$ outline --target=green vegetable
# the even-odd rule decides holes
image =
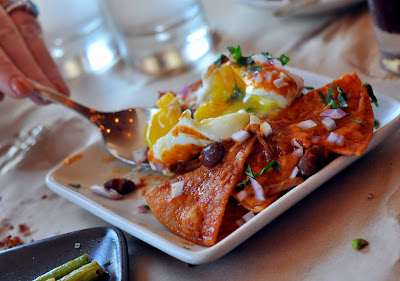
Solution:
[[[247,163],[246,164],[245,169],[245,173],[250,177],[254,179],[255,177],[252,172],[251,169],[250,165]]]
[[[368,245],[369,243],[365,240],[361,238],[357,238],[359,239],[353,239],[351,243],[353,248],[357,250],[358,250]]]
[[[239,67],[244,66],[247,68],[254,64],[254,60],[250,57],[252,56],[246,57],[242,56],[241,47],[241,45],[238,45],[236,48],[232,46],[228,46],[227,49],[229,51],[233,58],[236,62],[235,62]]]
[[[249,69],[249,72],[256,72],[256,71],[260,72],[262,69],[263,68],[259,65],[257,65]]]
[[[230,67],[232,72],[234,83],[233,95],[229,98],[232,100],[236,100],[242,98],[243,98],[244,94],[244,92],[242,92],[238,86],[237,81],[235,77],[234,71],[233,70],[231,65]]]
[[[282,64],[283,66],[290,62],[290,58],[285,55],[286,54],[281,54],[281,55],[278,59]]]
[[[40,276],[33,280],[34,281],[45,281],[52,278],[59,279],[73,271],[89,263],[90,261],[88,254],[85,254],[81,256],[62,265]]]
[[[303,88],[309,91],[314,90],[314,87],[308,86],[304,86]]]
[[[380,122],[378,120],[374,119],[374,128],[377,129],[380,127]]]
[[[150,211],[150,207],[147,205],[142,206],[145,207],[143,208],[147,210]]]
[[[98,261],[94,261],[81,267],[77,269],[60,279],[59,281],[90,281],[95,280],[106,274],[104,270],[97,262]]]
[[[221,66],[223,62],[227,57],[223,54],[215,61],[214,62],[213,64],[217,65],[219,67]]]
[[[368,94],[370,98],[374,103],[376,107],[380,107],[379,106],[376,96],[375,96],[371,85],[367,83],[363,83],[363,86],[366,87]]]
[[[342,107],[346,107],[348,106],[347,101],[348,96],[344,93],[343,93],[341,88],[339,87],[337,87],[338,93],[338,99],[340,103],[341,108]]]
[[[330,104],[333,98],[333,91],[334,83],[332,82],[327,94],[327,96],[325,100],[325,104]]]
[[[357,123],[361,124],[364,128],[364,123],[365,122],[354,119],[350,118],[351,121]]]
[[[260,173],[260,176],[264,174],[267,170],[277,164],[280,165],[275,161],[277,160],[272,160],[268,165],[267,163],[266,167],[264,167]]]
[[[75,188],[79,188],[82,186],[79,184],[69,184],[67,185]]]

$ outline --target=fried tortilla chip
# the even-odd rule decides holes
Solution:
[[[245,211],[243,207],[255,213],[260,212],[280,197],[282,192],[303,182],[304,178],[298,176],[296,170],[311,149],[318,150],[326,159],[330,153],[346,155],[360,155],[367,147],[373,134],[374,118],[371,102],[366,89],[355,73],[350,73],[319,89],[314,90],[295,101],[288,107],[267,117],[266,121],[273,130],[267,135],[258,124],[250,124],[246,129],[252,136],[243,143],[225,142],[225,155],[223,161],[213,168],[200,167],[171,181],[155,187],[146,194],[146,199],[152,212],[163,225],[179,236],[200,245],[211,246],[215,244],[220,227],[223,236],[237,228],[235,222]],[[323,121],[327,110],[338,109],[344,115],[337,118],[333,117],[335,128],[326,126]],[[173,197],[172,186],[178,183],[183,184],[183,192]],[[277,168],[263,169],[274,161],[279,164]],[[300,126],[304,121],[311,122],[312,126]],[[231,194],[236,200],[231,199],[230,207],[226,209]],[[239,202],[242,208],[234,207],[235,202]],[[309,175],[302,177],[308,177],[317,171],[313,170]],[[224,213],[226,217],[221,229]],[[226,210],[235,214],[226,214]],[[250,174],[253,179],[248,181]]]
[[[356,73],[349,73],[321,88],[317,89],[311,91],[301,98],[297,100],[290,106],[271,117],[271,120],[286,120],[291,123],[290,127],[295,138],[302,142],[304,147],[308,147],[312,144],[317,144],[322,148],[326,149],[331,152],[348,156],[359,155],[366,149],[372,137],[374,125],[374,116],[370,98],[365,88]],[[329,90],[333,84],[332,100],[337,103],[347,116],[335,120],[336,128],[332,132],[322,123],[322,118],[321,113],[332,108],[330,104],[326,104]],[[299,127],[299,123],[307,120],[311,120],[317,124],[317,126],[305,129]],[[334,142],[327,137],[332,133],[336,134],[340,139]],[[339,94],[338,87],[342,92],[341,96],[345,99],[346,106],[342,105],[343,101],[338,98]]]
[[[245,161],[252,150],[256,138],[252,137],[246,141],[238,144],[231,142],[225,148],[227,152],[224,157],[223,161],[213,168],[207,168],[203,166],[189,173],[179,176],[175,179],[158,186],[146,193],[146,200],[154,216],[166,227],[179,236],[200,245],[211,246],[215,244],[227,203],[233,189],[237,184],[242,174]],[[183,193],[173,198],[171,192],[171,185],[183,181]]]

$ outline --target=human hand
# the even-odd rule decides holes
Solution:
[[[28,11],[21,8],[6,12],[7,5],[18,0],[0,0],[0,101],[6,95],[15,98],[22,98],[29,97],[38,104],[46,104],[48,102],[33,94],[33,87],[27,79],[27,77],[57,90],[62,93],[69,95],[69,90],[62,77],[56,65],[48,51],[42,37],[42,33],[40,25],[33,14]]]

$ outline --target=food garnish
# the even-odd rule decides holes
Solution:
[[[353,239],[351,243],[353,248],[357,250],[361,249],[369,244],[368,241],[365,240],[361,238],[357,238],[359,239]]]
[[[290,60],[284,55],[276,59],[267,52],[243,57],[241,47],[228,47],[230,56],[223,55],[210,66],[204,74],[202,80],[188,87],[184,96],[170,92],[160,98],[160,111],[148,122],[147,136],[154,136],[149,143],[148,160],[153,169],[174,178],[146,192],[146,201],[155,217],[166,227],[179,236],[199,245],[211,246],[275,202],[287,191],[302,183],[325,166],[329,160],[341,155],[358,156],[367,148],[373,134],[374,118],[371,102],[377,99],[360,80],[356,73],[350,73],[319,88],[303,94],[303,79],[287,71],[283,66]],[[169,120],[168,127],[161,120],[161,116]],[[163,126],[165,130],[161,134],[159,128]],[[170,104],[164,103],[167,98]]]
[[[46,273],[34,279],[33,281],[45,281],[53,278],[56,280],[66,281],[85,280],[90,281],[95,280],[106,274],[103,268],[95,261],[91,262],[89,257],[87,253],[85,254],[57,267]]]

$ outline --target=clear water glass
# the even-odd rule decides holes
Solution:
[[[85,74],[108,70],[120,60],[120,56],[115,35],[110,27],[110,23],[107,19],[102,1],[96,0],[63,0],[59,1],[51,0],[35,0],[40,12],[38,20],[41,24],[43,30],[44,38],[53,58],[59,67],[65,79],[72,79]]]
[[[204,16],[202,8],[199,2],[195,0],[173,0],[169,1],[157,0],[148,0],[139,2],[127,0],[106,0],[109,11],[119,35],[121,42],[121,52],[126,59],[140,70],[148,74],[155,75],[161,75],[179,72],[190,66],[209,52],[212,47],[212,39],[207,21]]]

